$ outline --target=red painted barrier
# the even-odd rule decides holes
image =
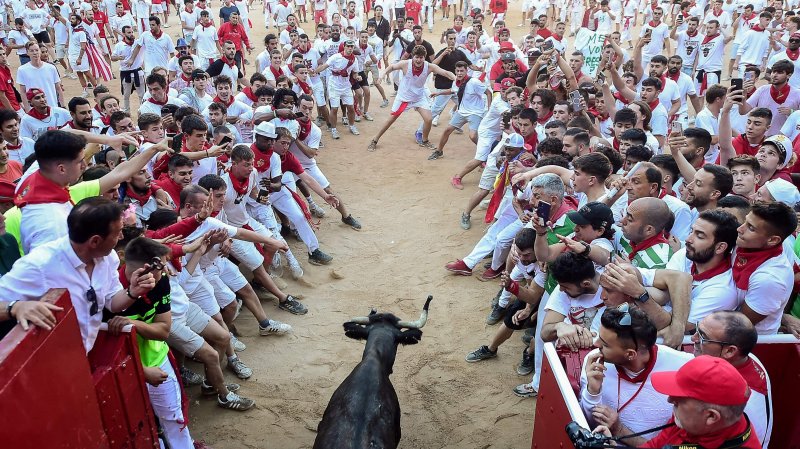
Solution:
[[[76,317],[68,293],[62,288],[47,293],[41,300],[57,304],[65,310],[56,314],[57,323],[53,330],[45,331],[34,327],[25,333],[18,325],[0,341],[0,413],[3,423],[3,447],[17,449],[67,448],[74,449],[126,449],[157,448],[156,428],[144,381],[134,332],[113,336],[101,331],[91,354],[86,355]]]
[[[531,449],[574,448],[568,438],[564,429],[569,422],[575,421],[585,428],[589,428],[578,401],[580,373],[583,358],[588,354],[589,350],[576,353],[556,350],[552,343],[545,344],[539,395],[537,400]],[[797,387],[800,383],[800,343],[790,335],[776,335],[774,336],[761,336],[758,344],[753,352],[762,363],[770,377],[772,400],[772,406],[774,417],[769,449],[800,449],[800,409],[797,405]],[[683,351],[692,352],[693,348],[687,337],[684,341]],[[543,429],[537,433],[536,428]]]

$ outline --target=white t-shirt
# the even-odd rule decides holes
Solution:
[[[30,138],[34,140],[49,130],[58,129],[68,122],[72,118],[66,109],[51,106],[51,112],[49,116],[42,121],[27,114],[22,116],[20,124],[20,136],[24,138]]]
[[[781,128],[781,134],[786,135],[792,142],[800,133],[800,110],[796,110],[789,116],[784,124]]]
[[[174,43],[171,37],[164,31],[158,40],[153,36],[151,31],[147,31],[138,38],[135,44],[141,46],[140,52],[144,52],[144,69],[148,74],[154,67],[167,67],[171,56],[175,51]]]
[[[648,61],[654,56],[662,53],[664,43],[669,37],[670,30],[668,25],[662,22],[658,26],[654,27],[650,26],[649,23],[645,23],[642,27],[640,34],[640,38],[645,35],[646,30],[652,30],[651,41],[644,47],[642,52],[643,58]]]
[[[41,67],[37,68],[30,63],[26,63],[17,70],[17,82],[28,90],[35,88],[41,89],[45,94],[48,105],[52,108],[58,106],[58,99],[55,85],[61,81],[57,70],[53,64],[43,62]],[[21,95],[25,95],[25,92],[20,92]]]
[[[55,19],[51,18],[50,21],[50,27],[52,27],[54,31],[56,45],[67,45],[69,38],[69,30],[67,26],[63,23]]]
[[[70,36],[68,50],[68,54],[71,59],[77,59],[80,54],[82,48],[82,44],[88,44],[87,32],[80,31],[76,33],[74,30],[70,30]],[[86,52],[84,52],[84,57],[86,57]]]
[[[123,41],[116,43],[112,51],[112,55],[125,58],[119,61],[120,70],[128,71],[141,68],[144,60],[144,51],[139,51],[139,52],[134,60],[129,60],[133,50],[133,45],[129,45]]]
[[[715,117],[708,108],[704,108],[695,116],[695,127],[705,129],[713,136],[719,136],[719,124],[718,117]],[[719,145],[713,144],[705,154],[705,159],[706,163],[716,163],[719,155]]]
[[[119,35],[122,35],[122,28],[126,26],[131,26],[135,31],[136,27],[135,20],[131,14],[126,11],[122,18],[115,13],[109,14],[109,25],[112,31],[113,32]]]
[[[48,23],[49,15],[46,10],[41,8],[31,9],[26,7],[21,15],[32,34],[38,34],[45,31]]]
[[[780,105],[775,102],[770,93],[771,85],[765,85],[758,88],[746,101],[751,108],[762,107],[766,107],[772,111],[773,115],[770,127],[767,132],[767,135],[773,135],[779,133],[788,116],[782,114],[778,112],[778,107],[787,107],[793,110],[800,109],[800,90],[791,87],[786,100]]]
[[[788,82],[790,86],[796,89],[800,89],[800,57],[793,61],[788,57],[785,50],[780,52],[773,55],[769,60],[766,66],[771,69],[776,62],[784,60],[792,62],[794,66],[794,71]]]
[[[597,21],[597,27],[595,31],[602,34],[609,34],[612,30],[612,26],[613,22],[611,18],[609,13],[608,13],[601,10],[594,13],[593,19]]]
[[[194,30],[198,24],[199,18],[199,14],[197,9],[193,9],[192,12],[187,12],[185,9],[180,12],[180,18],[182,22],[182,28],[190,30]]]
[[[351,90],[350,76],[356,70],[356,61],[350,62],[341,53],[337,53],[328,58],[327,64],[331,72],[330,76],[328,78],[328,90],[334,89],[337,91],[346,91]],[[346,74],[346,76],[341,76],[334,73]]]
[[[565,316],[565,323],[578,325],[591,330],[595,333],[599,331],[600,325],[600,319],[605,308],[604,304],[600,297],[602,290],[602,286],[594,293],[581,295],[577,297],[572,297],[561,291],[560,287],[557,287],[550,295],[544,310],[551,310]]]
[[[794,277],[792,266],[793,262],[787,259],[785,255],[778,255],[763,262],[750,276],[748,290],[737,289],[737,295],[740,307],[746,303],[751,310],[766,317],[755,326],[759,334],[768,335],[777,333],[784,309],[789,299],[793,287]],[[736,264],[736,251],[732,257],[732,263]]]
[[[699,45],[703,36],[698,33],[694,36],[689,36],[686,32],[682,32],[677,35],[676,54],[682,58],[684,67],[692,67],[697,57]]]
[[[458,112],[463,115],[476,115],[483,116],[486,112],[486,87],[482,82],[475,78],[470,78],[464,88],[464,92],[458,107]],[[452,90],[457,96],[459,89],[456,85],[456,81],[453,81]]]
[[[255,169],[251,171],[248,180],[248,190],[245,194],[240,194],[235,191],[231,182],[230,173],[226,173],[221,176],[226,183],[226,187],[225,198],[222,212],[220,215],[224,214],[224,218],[219,218],[223,221],[235,226],[240,227],[248,223],[250,216],[247,212],[246,206],[250,191],[258,185],[258,173]]]
[[[722,70],[723,62],[723,58],[725,50],[724,37],[722,34],[718,34],[717,36],[705,43],[703,43],[705,39],[705,35],[700,40],[698,56],[697,70],[703,70],[707,72],[714,72]],[[721,80],[712,80],[715,83]],[[709,86],[713,82],[709,81]]]
[[[204,27],[203,25],[197,25],[192,35],[192,40],[196,42],[197,55],[202,58],[207,59],[216,59],[218,55],[216,42],[218,41],[217,29],[213,26]]]
[[[7,36],[9,41],[13,39],[17,45],[22,45],[23,47],[16,49],[17,55],[27,55],[27,51],[24,46],[28,41],[33,39],[26,33],[21,32],[15,29],[14,30],[9,31]]]

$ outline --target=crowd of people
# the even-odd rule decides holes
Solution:
[[[378,142],[388,133],[398,146],[413,142],[430,151],[429,164],[438,164],[455,132],[475,153],[449,181],[454,189],[467,190],[458,225],[469,231],[476,213],[487,227],[470,253],[444,266],[451,273],[501,283],[485,322],[499,327],[490,342],[466,354],[467,363],[497,358],[499,347],[519,329],[526,344],[515,372],[533,379],[512,389],[520,397],[536,397],[546,341],[575,351],[595,348],[585,359],[579,399],[588,420],[608,436],[631,436],[672,422],[675,426],[626,439],[632,445],[698,443],[710,448],[739,437],[742,447],[768,447],[772,421],[768,375],[752,351],[760,336],[788,332],[800,339],[800,243],[796,239],[800,203],[800,17],[797,0],[675,2],[524,0],[520,6],[525,35],[512,40],[506,1],[312,1],[247,1],[165,0],[5,1],[0,59],[0,291],[0,317],[6,333],[14,324],[52,328],[58,307],[37,300],[51,288],[68,288],[88,353],[103,322],[112,334],[134,326],[151,401],[169,448],[194,447],[181,402],[181,386],[197,385],[223,408],[244,411],[255,406],[238,383],[225,383],[223,368],[246,380],[254,373],[238,355],[247,346],[237,338],[236,318],[243,306],[256,318],[260,336],[288,334],[293,327],[269,317],[258,297],[264,293],[278,298],[277,307],[298,316],[308,312],[280,277],[302,278],[307,266],[333,263],[315,232],[328,204],[339,212],[344,232],[362,227],[316,162],[326,139],[354,139],[339,134],[339,122],[355,137],[361,120],[384,122],[364,149],[377,152],[393,147]],[[411,137],[392,125],[411,107],[421,120]],[[61,77],[77,79],[84,93],[69,98]],[[254,27],[267,27],[263,50],[255,55]],[[302,241],[307,259],[290,251],[286,238]],[[696,356],[675,349],[691,334]],[[184,365],[186,356],[203,364],[202,375]],[[447,22],[442,34],[432,34],[435,19]],[[12,51],[20,61],[15,74],[7,59]],[[381,95],[378,111],[371,109],[374,93]],[[117,95],[106,84],[120,83]]]

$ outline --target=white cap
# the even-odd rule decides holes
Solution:
[[[783,179],[778,178],[768,181],[765,185],[770,194],[775,200],[775,201],[783,203],[791,207],[795,207],[795,204],[800,203],[800,193],[796,187],[791,183]]]
[[[524,139],[519,133],[513,133],[509,135],[507,140],[505,144],[506,147],[525,148],[525,143]]]
[[[781,158],[780,164],[779,168],[783,168],[790,162],[793,152],[793,148],[792,141],[786,136],[782,134],[777,134],[766,138],[762,144],[773,144],[777,149]]]
[[[270,138],[276,138],[277,136],[275,130],[275,126],[273,123],[264,121],[257,125],[254,129],[255,134]]]

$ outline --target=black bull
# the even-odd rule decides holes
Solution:
[[[368,317],[355,318],[344,324],[345,335],[350,338],[367,340],[361,361],[333,394],[319,424],[313,449],[337,449],[396,448],[401,438],[400,418],[401,414],[398,397],[389,378],[395,360],[398,344],[416,344],[422,337],[422,328],[427,320],[428,308],[433,296],[428,296],[419,320],[415,322],[400,321],[394,314],[372,312]]]

